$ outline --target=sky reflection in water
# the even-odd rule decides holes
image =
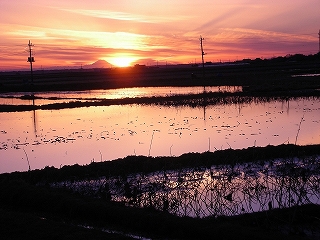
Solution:
[[[0,155],[0,172],[24,171],[28,170],[27,160],[29,160],[31,169],[38,169],[47,166],[59,167],[64,165],[81,164],[87,164],[93,161],[112,160],[130,155],[161,156],[177,156],[189,152],[197,152],[212,151],[229,148],[238,149],[254,146],[278,145],[285,143],[296,143],[300,145],[315,144],[320,143],[320,131],[319,127],[320,117],[320,102],[316,99],[303,99],[294,101],[208,106],[204,108],[149,106],[133,105],[94,107],[57,110],[39,110],[31,112],[0,113]]]
[[[0,104],[9,105],[33,105],[31,104],[39,105],[68,102],[77,100],[78,101],[82,101],[106,99],[120,99],[127,98],[148,97],[169,96],[179,94],[179,95],[192,94],[198,94],[204,92],[204,87],[137,87],[133,88],[109,89],[78,91],[67,91],[45,92],[37,92],[35,96],[43,99],[35,99],[33,104],[33,100],[26,100],[20,99],[21,96],[28,95],[32,95],[32,92],[18,92],[0,93]],[[211,87],[205,87],[206,92],[238,92],[242,91],[242,86],[223,86]]]

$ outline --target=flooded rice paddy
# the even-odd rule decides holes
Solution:
[[[220,86],[218,87],[150,87],[143,87],[115,89],[98,90],[76,91],[67,91],[45,92],[38,92],[36,95],[37,99],[33,100],[20,99],[24,96],[29,96],[33,94],[32,92],[14,92],[4,93],[0,94],[0,104],[7,105],[40,105],[56,103],[63,103],[77,100],[78,101],[89,101],[109,99],[137,98],[142,97],[162,97],[175,95],[198,94],[203,92],[204,90],[210,92],[242,92],[242,86]]]
[[[238,149],[256,146],[276,145],[287,143],[303,145],[320,143],[320,104],[318,98],[298,98],[279,101],[254,101],[247,103],[221,104],[209,105],[202,107],[176,106],[142,105],[135,104],[127,105],[97,106],[78,108],[54,110],[40,110],[20,112],[0,112],[0,172],[25,171],[29,169],[39,169],[49,166],[60,167],[64,165],[81,164],[87,164],[93,161],[111,160],[131,155],[160,156],[178,156],[184,153],[212,151],[229,148]],[[159,95],[195,93],[203,91],[203,87],[178,89],[172,88],[142,88],[128,89],[127,92],[123,89],[107,94],[102,91],[98,93],[92,91],[81,94],[77,93],[55,93],[59,96],[46,94],[44,101],[48,101],[75,98],[79,99],[118,98],[141,96],[153,96],[157,95],[153,90],[158,89]],[[1,101],[12,101],[11,105],[20,104],[19,100],[31,105],[30,100],[24,100],[17,98],[1,98]],[[230,91],[239,91],[239,88],[229,88]]]
[[[55,188],[67,188],[80,194],[110,201],[120,202],[130,206],[145,208],[154,208],[160,211],[165,211],[181,217],[187,216],[200,218],[207,217],[231,216],[269,210],[276,208],[287,208],[311,203],[320,204],[320,193],[319,182],[320,178],[319,158],[315,157],[300,159],[279,159],[268,161],[242,164],[205,167],[199,167],[192,169],[182,169],[174,171],[160,171],[148,174],[134,174],[124,177],[102,177],[97,179],[69,180],[50,184]]]

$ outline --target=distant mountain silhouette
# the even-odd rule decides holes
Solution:
[[[85,66],[85,68],[107,68],[112,66],[113,65],[108,62],[104,60],[99,60],[91,64]]]

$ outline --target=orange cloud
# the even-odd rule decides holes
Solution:
[[[28,68],[26,61],[27,54],[25,50],[29,39],[35,44],[35,54],[36,62],[33,67],[68,66],[91,63],[99,59],[106,59],[118,56],[150,62],[188,63],[200,58],[200,48],[199,35],[205,38],[204,49],[207,54],[204,60],[211,61],[226,61],[244,58],[269,57],[297,53],[310,54],[318,52],[318,34],[320,23],[320,16],[318,12],[320,5],[318,0],[272,2],[247,0],[227,0],[223,2],[215,3],[205,0],[194,1],[186,0],[166,1],[147,1],[139,0],[132,2],[121,0],[105,2],[101,0],[65,1],[65,2],[50,0],[39,1],[35,0],[5,1],[1,3],[0,26],[1,41],[0,58],[0,70]]]

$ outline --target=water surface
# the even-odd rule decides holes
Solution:
[[[111,160],[132,155],[159,156],[178,156],[184,153],[212,151],[229,148],[240,149],[255,146],[277,145],[287,143],[303,145],[320,143],[320,104],[317,98],[300,98],[295,100],[264,102],[254,102],[243,104],[230,104],[195,107],[182,106],[176,107],[148,105],[118,105],[55,110],[40,110],[25,112],[0,113],[0,172],[25,171],[29,169],[40,169],[46,166],[52,166],[59,167],[64,165],[81,164],[87,164],[93,161]]]
[[[150,97],[162,97],[175,95],[198,94],[202,93],[204,90],[208,92],[238,92],[242,91],[242,86],[219,86],[217,87],[142,87],[130,88],[90,90],[84,91],[66,91],[44,92],[38,92],[34,93],[30,92],[16,92],[0,93],[0,104],[9,105],[40,105],[56,103],[61,103],[73,101],[87,101],[107,99],[120,99],[127,98]],[[38,99],[32,100],[21,99],[20,98],[27,95],[35,95]]]

